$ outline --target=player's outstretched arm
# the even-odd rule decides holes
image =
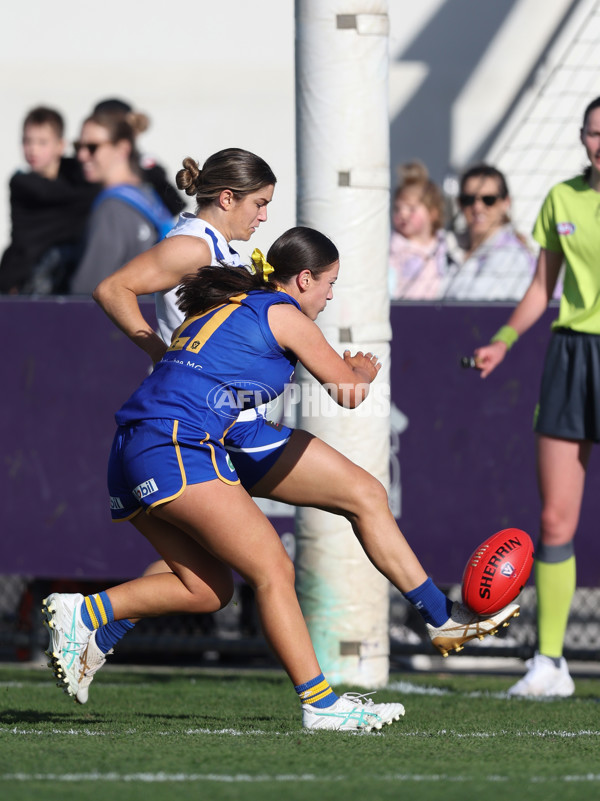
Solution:
[[[201,267],[211,263],[211,253],[206,243],[197,237],[177,236],[162,241],[136,257],[102,281],[94,290],[93,297],[113,322],[137,345],[149,355],[154,362],[160,360],[167,347],[142,315],[137,297],[171,289],[178,285],[184,276],[197,271]]]
[[[278,343],[284,348],[293,352],[308,371],[319,381],[338,404],[347,408],[355,408],[366,398],[370,384],[376,377],[381,367],[377,357],[370,353],[364,354],[360,351],[353,355],[349,351],[345,351],[342,357],[332,348],[316,324],[299,310],[287,304],[279,304],[269,308],[269,324]]]
[[[515,341],[537,322],[546,309],[554,291],[563,258],[563,254],[542,248],[539,254],[535,273],[529,286],[523,298],[512,313],[506,325],[515,332]],[[488,345],[478,348],[474,352],[477,367],[480,371],[482,379],[487,377],[503,360],[509,348],[508,344],[504,341],[493,341]]]

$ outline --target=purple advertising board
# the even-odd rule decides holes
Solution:
[[[117,329],[91,300],[56,298],[33,300],[17,298],[0,300],[0,331],[7,346],[3,368],[3,411],[0,422],[2,436],[0,574],[18,574],[40,578],[126,578],[137,575],[157,555],[131,525],[110,523],[105,479],[107,458],[115,428],[113,414],[148,372],[149,360]],[[508,307],[392,304],[392,501],[402,528],[430,574],[441,584],[460,581],[466,558],[478,543],[500,528],[515,527],[527,530],[535,540],[539,505],[535,479],[534,440],[531,425],[550,323],[555,313],[552,309],[515,347],[503,365],[484,382],[474,370],[461,369],[459,359],[487,340],[508,316]],[[597,486],[599,468],[592,457],[578,543],[578,583],[583,586],[596,586],[599,547],[589,534],[600,513]],[[293,531],[293,518],[276,512],[269,517],[281,535]],[[143,310],[152,317],[151,302]]]

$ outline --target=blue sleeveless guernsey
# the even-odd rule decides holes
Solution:
[[[120,426],[146,419],[164,418],[186,420],[203,429],[214,439],[220,440],[242,410],[268,402],[283,392],[294,371],[296,357],[277,344],[268,324],[268,309],[275,304],[287,303],[299,307],[296,301],[284,292],[251,291],[246,295],[239,295],[228,302],[199,316],[187,319],[174,334],[172,344],[154,370],[114,417]]]
[[[225,433],[234,425],[240,411],[272,400],[283,392],[293,375],[297,357],[277,343],[268,323],[268,311],[272,305],[284,303],[300,308],[297,302],[284,292],[251,291],[234,297],[228,302],[195,317],[188,318],[175,333],[170,347],[153,371],[115,415],[118,428],[109,460],[108,481],[112,517],[116,520],[128,520],[141,511],[173,499],[183,492],[186,486],[216,479],[232,484],[239,483],[238,474],[224,446]]]

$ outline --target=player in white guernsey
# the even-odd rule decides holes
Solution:
[[[167,239],[176,236],[193,236],[203,240],[209,248],[211,258],[209,263],[214,266],[222,263],[232,266],[244,266],[241,257],[231,246],[220,232],[205,220],[188,212],[181,212],[176,224],[168,234]],[[183,316],[177,302],[177,287],[170,290],[156,293],[155,300],[158,326],[161,337],[166,343],[170,343],[172,332],[183,322]]]

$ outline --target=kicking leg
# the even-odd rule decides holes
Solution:
[[[254,496],[271,498],[299,506],[310,506],[346,516],[367,555],[376,568],[392,582],[420,612],[426,622],[428,633],[435,647],[445,656],[452,650],[460,650],[465,642],[494,633],[520,610],[517,604],[512,604],[492,617],[483,620],[461,604],[453,604],[431,581],[400,530],[389,508],[387,494],[382,484],[370,474],[321,440],[303,431],[295,431],[280,458],[267,475],[250,490]]]
[[[389,508],[387,494],[381,483],[370,474],[321,440],[299,429],[293,433],[281,457],[262,480],[252,488],[251,494],[256,497],[266,497],[294,505],[315,507],[346,517],[373,564],[402,592],[413,590],[426,580],[427,575],[399,528]]]

